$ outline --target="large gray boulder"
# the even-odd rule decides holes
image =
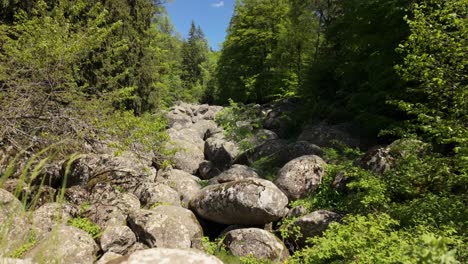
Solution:
[[[137,159],[129,155],[125,156],[100,155],[91,154],[87,155],[84,155],[78,158],[71,163],[70,172],[67,178],[67,186],[81,185],[90,191],[98,183],[105,182],[129,192],[133,192],[144,182],[150,178],[154,178],[156,171],[154,168],[148,166],[146,161]],[[65,162],[64,167],[66,166],[67,162]]]
[[[104,252],[111,252],[123,255],[127,253],[129,248],[136,242],[136,236],[128,226],[118,225],[110,226],[105,229],[102,234],[100,239],[100,243],[101,247]]]
[[[156,182],[164,184],[170,187],[176,191],[179,195],[181,202],[182,206],[187,207],[189,202],[191,198],[197,194],[201,189],[199,182],[202,181],[197,177],[192,175],[182,170],[167,168],[167,169],[159,171],[155,180]]]
[[[122,257],[109,262],[109,264],[156,264],[154,263],[169,264],[223,264],[223,262],[218,259],[203,252],[195,250],[180,249],[158,248],[154,248],[145,250],[138,251],[133,253],[128,256]]]
[[[37,263],[30,260],[27,260],[11,258],[2,258],[0,255],[0,264],[35,264]]]
[[[122,192],[116,189],[108,183],[99,183],[94,186],[90,196],[89,205],[84,208],[82,215],[88,218],[93,222],[100,226],[104,230],[107,226],[118,225],[124,223],[128,215],[132,212],[141,208],[139,199],[132,193]]]
[[[424,155],[429,149],[429,145],[418,140],[410,139],[401,139],[395,141],[389,145],[385,147],[377,146],[370,149],[361,157],[357,160],[356,160],[354,164],[363,168],[371,171],[376,174],[381,175],[392,169],[396,165],[396,161],[400,158],[404,158],[411,154],[419,156]]]
[[[223,241],[225,245],[233,255],[241,257],[253,256],[257,259],[282,262],[286,260],[289,256],[288,250],[282,241],[270,232],[257,228],[250,228],[246,229],[237,229],[227,232]]]
[[[266,180],[252,178],[248,179],[209,186],[201,190],[190,202],[190,207],[201,217],[215,222],[224,224],[255,225],[260,225],[276,221],[283,217],[287,212],[288,199],[274,184]]]
[[[179,206],[181,205],[181,202],[179,194],[177,191],[165,184],[161,183],[148,182],[141,185],[141,191],[139,191],[140,200],[147,209],[156,204],[165,204]]]
[[[209,138],[205,141],[204,148],[204,154],[207,160],[212,161],[217,168],[224,169],[228,168],[233,162],[240,152],[239,148],[235,142],[227,140],[222,133],[219,133]]]
[[[307,155],[295,159],[289,162],[278,172],[278,176],[274,183],[288,196],[289,200],[295,200],[306,197],[315,192],[321,183],[325,172],[326,163],[319,157],[315,155]]]
[[[36,234],[36,238],[40,240],[48,233],[61,224],[65,224],[72,218],[77,216],[78,210],[75,206],[65,203],[48,203],[43,205],[34,211],[32,215],[33,228]]]
[[[25,259],[31,259],[36,262],[43,263],[45,262],[50,263],[56,263],[85,264],[89,263],[90,264],[94,262],[98,250],[98,246],[90,235],[84,231],[75,227],[69,226],[59,226],[48,234],[41,240],[37,243],[35,247],[24,256]]]
[[[199,132],[193,129],[185,128],[186,129],[179,130],[171,129],[167,131],[171,139],[166,145],[167,150],[171,151],[175,151],[175,153],[171,158],[174,163],[174,168],[182,170],[194,175],[197,171],[200,165],[205,159],[203,150],[204,146],[203,138],[200,138]]]
[[[15,196],[3,189],[0,189],[0,255],[8,255],[27,242],[31,232],[31,225],[29,222],[23,207],[20,201]]]
[[[330,211],[324,210],[319,210],[311,213],[298,218],[289,226],[289,230],[299,230],[300,235],[298,238],[295,234],[295,232],[290,232],[293,234],[291,238],[295,243],[301,247],[306,246],[306,239],[317,236],[321,236],[331,223],[341,220],[341,215]]]
[[[244,165],[234,164],[231,168],[223,172],[217,176],[209,180],[209,185],[216,184],[226,183],[229,182],[236,181],[249,178],[259,178],[259,176],[255,170]]]
[[[118,259],[123,256],[120,254],[119,254],[112,252],[107,252],[102,255],[102,257],[94,264],[105,264],[112,263],[111,261]]]
[[[131,228],[135,233],[140,241],[150,247],[175,248],[185,249],[192,248],[202,249],[201,241],[203,236],[203,231],[198,221],[195,216],[191,211],[181,207],[161,205],[149,210],[139,210],[132,213],[129,217],[128,221]]]

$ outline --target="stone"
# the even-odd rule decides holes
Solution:
[[[96,184],[104,182],[120,188],[128,192],[134,192],[140,185],[140,184],[148,179],[154,178],[156,171],[154,168],[147,166],[146,161],[141,161],[135,158],[130,158],[130,156],[119,156],[90,154],[88,155],[84,155],[78,158],[71,163],[69,175],[67,181],[67,187],[78,185],[85,187],[88,191],[93,189]],[[66,162],[64,166],[68,163]]]
[[[201,179],[207,180],[212,178],[220,174],[221,172],[221,170],[220,169],[215,167],[214,163],[210,161],[204,161],[200,164],[198,172]]]
[[[45,260],[49,263],[53,263],[55,261],[60,263],[75,264],[93,264],[98,250],[98,246],[90,235],[86,232],[78,228],[70,226],[64,226],[62,225],[50,232],[41,240],[37,243],[35,247],[25,254],[24,259],[31,259],[42,264]]]
[[[110,226],[105,229],[102,234],[100,240],[101,247],[104,252],[111,252],[123,255],[127,253],[129,248],[136,242],[136,236],[128,226],[118,225]]]
[[[259,178],[259,176],[255,170],[244,165],[234,164],[231,168],[223,172],[217,176],[209,180],[209,185],[225,183],[244,179],[253,178]]]
[[[195,216],[191,211],[181,207],[161,205],[149,210],[142,209],[134,212],[129,216],[128,222],[131,228],[138,237],[138,241],[142,242],[151,248],[155,247],[162,248],[177,248],[184,249],[193,248],[202,249],[202,244],[203,230]]]
[[[217,258],[209,255],[203,252],[195,250],[179,249],[157,248],[153,248],[151,249],[143,250],[135,252],[128,256],[122,257],[119,259],[113,260],[107,264],[152,264],[157,263],[166,264],[183,264],[187,263],[194,264],[223,264],[223,262]]]
[[[233,162],[240,152],[239,148],[236,143],[228,140],[221,134],[217,134],[209,138],[205,141],[204,148],[204,154],[207,160],[212,161],[216,167],[222,170],[230,167]]]
[[[61,224],[65,224],[74,217],[76,217],[78,213],[78,209],[72,205],[67,203],[48,203],[43,205],[34,211],[32,215],[32,220],[34,229],[38,240],[42,239],[48,233]]]
[[[287,195],[290,200],[295,200],[306,197],[314,193],[318,188],[322,181],[323,175],[324,177],[326,163],[319,157],[315,155],[307,155],[292,160],[282,167],[278,173],[278,176],[274,183]]]
[[[155,183],[149,182],[142,185],[141,188],[142,190],[139,192],[140,200],[147,209],[156,204],[166,204],[170,205],[181,206],[181,202],[180,197],[178,192],[172,188],[164,184],[160,183]]]
[[[112,252],[107,252],[94,264],[106,264],[121,257],[122,257],[122,255]]]
[[[120,225],[125,222],[127,217],[132,211],[140,209],[141,205],[139,199],[134,194],[120,191],[116,189],[108,183],[97,183],[94,187],[91,193],[89,204],[82,213],[82,215],[88,218],[93,222],[100,226],[103,229],[112,225]]]
[[[27,242],[31,232],[31,226],[29,222],[25,211],[21,203],[14,195],[3,189],[0,189],[0,238],[1,252],[7,256],[20,246]]]
[[[293,238],[300,247],[306,246],[306,239],[317,236],[321,236],[331,223],[339,221],[341,219],[341,215],[330,211],[324,210],[318,210],[303,216],[295,220],[289,227],[290,230],[295,230],[299,228],[301,236],[298,238],[294,236],[294,232],[290,232],[293,234],[292,240]]]
[[[176,191],[179,195],[181,202],[182,206],[187,207],[189,202],[191,198],[197,194],[201,189],[199,182],[202,180],[182,170],[167,168],[167,169],[159,171],[156,178],[156,182],[162,183],[170,187]]]
[[[271,222],[277,221],[285,215],[287,211],[286,207],[288,203],[288,199],[274,184],[269,181],[261,179],[250,178],[247,179],[209,186],[201,190],[190,202],[190,208],[202,218],[223,224],[232,225],[230,224],[249,225],[262,225]]]
[[[237,229],[227,232],[223,241],[226,247],[234,256],[245,257],[251,256],[256,259],[280,262],[284,262],[289,256],[288,250],[282,241],[270,232],[257,228],[249,228],[245,229]]]
[[[205,160],[205,156],[203,150],[203,140],[198,138],[199,139],[187,139],[180,137],[173,137],[170,142],[166,144],[167,151],[175,151],[175,154],[171,158],[174,163],[174,168],[179,169],[191,174],[196,174],[201,163]]]

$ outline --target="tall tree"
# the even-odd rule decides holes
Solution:
[[[208,43],[200,26],[196,26],[194,21],[192,21],[187,41],[182,45],[182,73],[181,78],[184,83],[185,91],[185,100],[200,100],[202,95],[203,90],[202,83],[203,83],[202,66],[208,59],[209,53]]]
[[[282,78],[277,78],[275,72],[278,65],[272,55],[278,46],[279,38],[279,33],[283,24],[287,18],[288,8],[287,0],[245,0],[237,2],[234,13],[229,26],[227,38],[223,45],[217,71],[217,76],[219,89],[217,97],[219,102],[225,102],[230,98],[236,101],[251,102],[265,102],[272,99],[271,96],[280,93],[283,86]]]

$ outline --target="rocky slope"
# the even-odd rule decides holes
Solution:
[[[341,219],[339,214],[323,210],[311,212],[298,208],[288,208],[288,202],[314,194],[320,184],[327,164],[321,157],[321,146],[327,146],[331,140],[337,139],[352,145],[360,144],[341,129],[321,124],[306,126],[297,141],[291,142],[283,138],[288,135],[283,112],[290,108],[291,102],[285,101],[275,106],[258,107],[265,127],[248,139],[251,149],[243,151],[239,144],[227,138],[222,128],[213,121],[215,116],[223,107],[204,105],[178,104],[166,114],[170,122],[167,131],[170,137],[167,147],[175,152],[172,166],[161,166],[161,155],[148,155],[142,157],[129,152],[117,157],[108,152],[81,155],[72,161],[51,166],[45,176],[50,178],[40,192],[25,190],[41,198],[32,214],[26,214],[20,202],[12,193],[20,183],[21,179],[8,179],[0,190],[0,224],[4,237],[0,242],[0,263],[47,263],[58,258],[64,263],[166,263],[218,263],[222,261],[203,253],[202,236],[225,236],[224,245],[234,256],[249,256],[276,261],[284,261],[295,248],[304,246],[304,242],[308,237],[320,235],[330,223]],[[285,239],[281,240],[275,229],[277,223],[287,217],[296,217],[290,228],[300,227],[301,236],[293,243]],[[257,171],[248,166],[262,159],[272,159],[281,168],[273,181],[267,180],[261,171]],[[70,219],[82,219],[87,218],[98,225],[103,232],[98,236],[94,237],[79,228],[69,225]],[[388,156],[376,158],[374,153],[360,162],[367,167],[383,171],[392,159]],[[7,258],[18,254],[18,249],[24,247],[24,252],[18,255],[24,260]],[[64,197],[61,203],[54,202],[57,195]],[[66,187],[62,194],[59,187],[66,180]],[[69,174],[64,179],[65,169],[69,169]],[[386,155],[384,150],[375,155]],[[22,247],[30,241],[30,246]]]

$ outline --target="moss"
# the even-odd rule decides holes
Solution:
[[[74,218],[69,220],[68,223],[71,227],[72,226],[82,229],[88,233],[95,239],[101,236],[102,232],[100,227],[91,221],[87,218],[83,218],[79,217],[78,218]]]

